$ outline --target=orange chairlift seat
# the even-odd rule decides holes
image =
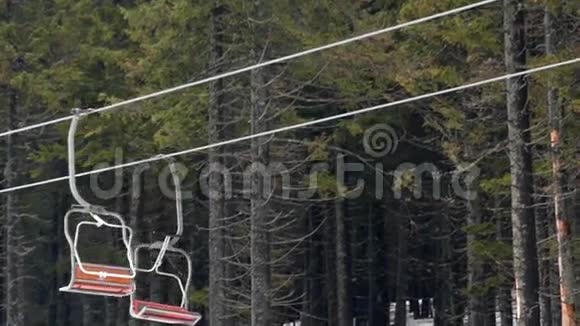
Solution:
[[[64,221],[64,232],[71,251],[71,279],[68,285],[60,289],[60,291],[104,296],[123,297],[131,295],[134,291],[134,278],[136,273],[134,269],[131,245],[132,237],[132,229],[126,225],[122,217],[114,212],[109,212],[104,208],[91,205],[79,193],[76,185],[75,168],[75,135],[81,113],[79,109],[75,109],[69,130],[68,142],[69,185],[73,196],[79,205],[75,205],[66,213]],[[83,262],[78,251],[78,242],[81,228],[94,227],[98,228],[105,227],[121,230],[123,243],[125,247],[128,267],[115,266]],[[76,225],[74,235],[70,231],[70,218],[74,213],[92,217],[91,221],[82,221]],[[107,222],[104,218],[116,220],[116,222]]]
[[[135,265],[135,271],[143,273],[152,273],[174,279],[177,283],[181,291],[181,304],[178,306],[159,303],[135,298],[135,293],[131,293],[130,315],[137,319],[162,323],[180,325],[187,325],[191,326],[195,325],[200,321],[202,317],[199,313],[193,312],[188,310],[188,302],[187,291],[191,282],[192,272],[192,263],[190,257],[184,250],[174,247],[181,237],[183,230],[183,214],[180,184],[180,180],[175,163],[170,159],[170,167],[172,174],[175,187],[175,192],[177,212],[177,231],[175,235],[171,236],[166,236],[164,241],[151,244],[145,244],[137,246],[134,253]],[[187,276],[184,282],[178,275],[162,271],[161,267],[167,253],[172,253],[184,257],[187,264]],[[140,249],[159,250],[159,253],[152,267],[147,269],[139,267],[138,260]]]

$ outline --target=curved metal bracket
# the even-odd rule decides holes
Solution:
[[[101,206],[91,204],[81,196],[76,183],[76,161],[75,138],[78,126],[78,124],[83,112],[81,109],[72,109],[73,115],[69,129],[67,142],[68,152],[68,175],[69,185],[72,195],[79,205],[90,212],[98,213],[96,214],[103,213],[108,214],[108,212]],[[101,222],[98,219],[97,222]]]
[[[175,191],[176,212],[177,224],[177,231],[172,237],[171,241],[171,245],[174,246],[180,239],[183,233],[183,205],[182,201],[181,178],[174,158],[161,154],[157,156],[168,161],[171,174],[174,185]]]

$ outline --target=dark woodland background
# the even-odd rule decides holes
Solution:
[[[190,308],[204,314],[203,326],[270,326],[298,320],[302,326],[341,325],[404,325],[407,317],[403,302],[409,301],[413,318],[434,318],[434,325],[497,325],[511,325],[514,282],[521,284],[522,325],[577,325],[562,323],[558,255],[569,275],[563,284],[569,299],[579,294],[580,263],[573,259],[580,246],[571,238],[580,236],[580,200],[578,172],[580,149],[580,66],[574,65],[491,85],[180,157],[182,164],[186,231],[180,246],[190,253],[194,263]],[[0,131],[4,131],[70,114],[72,107],[94,108],[442,11],[470,3],[464,0],[319,0],[313,1],[267,0],[0,0]],[[573,0],[505,1],[288,62],[275,65],[83,119],[77,138],[77,166],[80,171],[141,159],[406,98],[580,56],[580,2]],[[69,279],[69,250],[63,235],[63,216],[73,202],[66,182],[1,195],[1,325],[145,325],[128,319],[128,301],[59,293]],[[162,191],[164,162],[79,179],[84,196],[124,215],[136,233],[136,244],[159,240],[174,227],[174,201]],[[66,123],[0,139],[2,188],[66,175]],[[118,261],[123,253],[114,233],[87,234],[81,251],[88,261]],[[139,277],[139,296],[176,304],[179,298],[176,287],[155,277]],[[392,128],[390,151],[378,156],[363,145],[371,128],[388,125]],[[273,173],[271,189],[265,189],[258,173],[244,173],[257,163],[270,167],[284,165],[286,173]],[[572,230],[559,245],[556,216]],[[361,165],[365,168],[338,174],[343,163]],[[207,172],[211,166],[226,169],[230,178]],[[550,134],[560,137],[561,146],[550,146]],[[436,167],[440,174],[420,173],[426,167]],[[462,196],[452,186],[456,181],[466,190]],[[396,303],[398,308],[391,317],[388,303]],[[478,178],[464,177],[477,170]],[[312,174],[313,166],[326,167]]]

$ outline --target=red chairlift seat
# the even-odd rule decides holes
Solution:
[[[134,291],[134,281],[129,277],[133,274],[129,268],[118,267],[98,264],[93,264],[83,263],[84,272],[78,264],[75,264],[74,270],[70,284],[66,287],[60,289],[60,291],[86,294],[119,297],[125,297],[131,295]],[[126,275],[126,277],[120,277],[114,275]],[[100,276],[92,273],[102,274]],[[85,272],[86,271],[91,272],[91,274]]]
[[[133,307],[140,319],[156,322],[171,324],[188,325],[192,326],[201,320],[202,316],[197,313],[188,311],[188,310],[180,306],[175,306],[140,300],[133,300]]]

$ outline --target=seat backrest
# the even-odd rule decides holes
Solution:
[[[75,269],[75,279],[78,281],[88,281],[103,282],[112,283],[116,284],[120,286],[132,286],[133,282],[132,278],[126,278],[107,275],[103,278],[97,275],[90,274],[86,273],[82,270],[78,264],[76,264]],[[104,265],[92,264],[88,264],[84,263],[83,267],[86,271],[100,273],[106,273],[111,274],[111,273],[130,276],[131,272],[129,269],[120,267]]]

